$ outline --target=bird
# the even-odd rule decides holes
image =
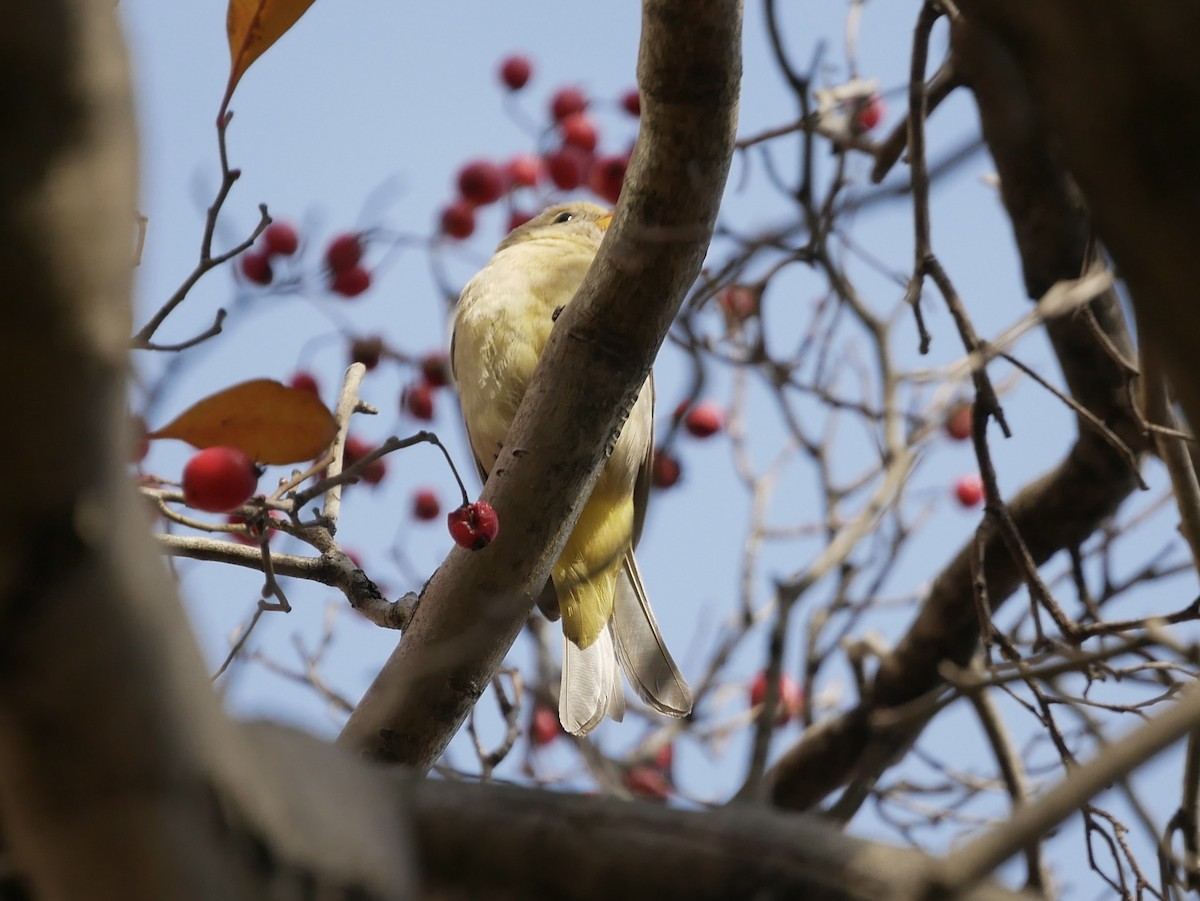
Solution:
[[[621,671],[644,702],[662,714],[679,718],[692,712],[692,693],[665,645],[649,603],[633,550],[642,532],[650,486],[654,444],[654,392],[652,376],[647,379],[551,573],[549,613],[560,613],[564,638],[558,717],[567,733],[586,736],[607,716],[620,722],[626,710]],[[469,443],[481,475],[485,481],[503,446],[509,428],[559,314],[576,293],[599,248],[613,213],[599,205],[583,201],[553,205],[507,234],[487,264],[464,287],[455,310],[450,355]]]

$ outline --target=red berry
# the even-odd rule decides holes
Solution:
[[[653,457],[652,470],[652,481],[655,487],[666,488],[673,486],[678,482],[681,474],[681,468],[679,462],[673,457],[666,453],[656,450]]]
[[[504,194],[506,186],[505,172],[496,164],[485,160],[476,160],[466,164],[460,169],[457,180],[459,192],[462,198],[476,205],[486,205],[496,201]]]
[[[654,765],[659,769],[663,771],[669,771],[673,762],[673,746],[669,743],[659,748],[654,757]]]
[[[474,205],[467,200],[459,199],[445,208],[441,215],[441,231],[450,237],[460,240],[467,238],[474,232],[476,225]]]
[[[729,285],[718,294],[718,303],[726,318],[727,323],[731,325],[743,322],[758,314],[759,310],[759,294],[755,289],[740,285]]]
[[[325,260],[330,269],[336,274],[356,267],[362,259],[363,253],[363,246],[360,236],[355,233],[344,233],[333,239],[326,249]]]
[[[945,421],[945,431],[952,438],[959,441],[966,440],[971,437],[973,429],[973,406],[969,403],[962,403],[955,406],[948,415]]]
[[[436,494],[433,490],[426,488],[417,491],[413,499],[413,516],[420,521],[432,521],[440,515],[440,503]]]
[[[586,113],[578,112],[567,116],[558,123],[564,144],[578,147],[586,152],[592,152],[596,147],[598,140],[598,132],[594,122]]]
[[[447,355],[440,351],[433,351],[425,355],[420,362],[421,371],[425,383],[431,387],[438,388],[447,386],[451,380],[451,373]]]
[[[401,396],[401,408],[417,419],[423,421],[432,421],[434,414],[434,401],[432,388],[427,384],[422,382],[405,388]]]
[[[349,435],[346,439],[343,450],[343,459],[344,467],[349,467],[363,458],[371,452],[372,448],[370,444],[357,436]]]
[[[369,370],[375,369],[380,361],[384,347],[382,338],[377,335],[352,339],[350,346],[350,361],[361,363]]]
[[[310,373],[306,371],[300,371],[293,374],[290,378],[288,383],[290,387],[310,392],[315,395],[319,396],[320,392],[319,385],[315,377]]]
[[[361,460],[374,451],[375,447],[356,436],[347,436],[343,454],[344,467],[348,468]],[[372,461],[364,466],[358,477],[368,484],[375,485],[380,483],[386,474],[386,461],[382,457]]]
[[[718,405],[710,401],[703,401],[691,409],[685,416],[684,425],[688,432],[695,437],[704,438],[711,436],[722,430],[724,423],[724,413]]]
[[[530,154],[521,154],[510,160],[505,167],[505,173],[509,182],[514,185],[524,187],[535,187],[542,177],[543,169],[542,161],[537,157]]]
[[[657,800],[665,800],[671,795],[671,788],[670,784],[662,771],[651,766],[639,765],[632,767],[625,771],[623,779],[626,788],[636,797]]]
[[[976,506],[983,500],[985,493],[984,485],[981,476],[975,473],[962,476],[955,482],[954,491],[957,499],[962,506],[968,508]]]
[[[584,111],[588,104],[587,97],[576,87],[564,87],[554,94],[551,101],[551,112],[553,120],[558,122],[572,114]]]
[[[885,106],[881,97],[877,94],[873,94],[863,102],[857,111],[856,122],[858,127],[863,131],[868,131],[874,128],[882,121],[885,111]]]
[[[270,284],[273,279],[273,272],[266,253],[262,250],[245,252],[240,259],[240,266],[243,276],[250,282],[261,285]]]
[[[621,106],[629,115],[637,117],[640,116],[640,92],[636,89],[631,89],[624,94],[621,99]]]
[[[289,223],[281,221],[277,221],[268,226],[263,233],[263,244],[267,255],[273,255],[290,256],[298,250],[299,238],[296,228]]]
[[[209,512],[228,512],[240,506],[254,494],[260,472],[249,457],[240,449],[228,447],[211,447],[198,452],[185,465],[182,481],[185,502],[193,508]]]
[[[479,550],[491,543],[497,537],[499,526],[496,511],[487,502],[480,501],[463,505],[449,513],[447,518],[449,530],[455,542],[462,547],[474,550]]]
[[[629,156],[619,155],[600,158],[592,167],[589,177],[589,187],[596,194],[610,203],[615,204],[618,200],[626,173],[629,160]]]
[[[530,729],[530,741],[536,747],[543,747],[549,744],[559,737],[563,732],[557,713],[550,708],[542,705],[534,706]]]
[[[577,147],[566,146],[561,149],[546,156],[545,161],[551,179],[558,188],[565,191],[574,190],[583,184],[591,164],[590,156]]]
[[[799,717],[803,711],[804,693],[798,684],[786,673],[780,673],[779,688],[777,699],[777,712],[776,725],[782,726],[794,717]],[[766,671],[760,671],[752,682],[750,690],[750,703],[752,707],[757,707],[765,702],[767,688]]]
[[[510,214],[508,224],[509,233],[532,219],[534,214],[526,211],[514,209]]]
[[[526,85],[532,75],[532,65],[528,58],[518,55],[514,55],[506,58],[502,61],[500,69],[500,79],[509,90],[515,91],[520,89]]]
[[[350,268],[335,272],[330,287],[333,292],[348,298],[356,297],[364,292],[371,286],[371,273],[361,266],[356,265]]]
[[[253,517],[249,520],[240,514],[229,514],[226,521],[230,524],[241,524],[246,525],[246,530],[230,533],[235,540],[243,544],[253,546],[259,546],[263,528],[259,517]],[[268,526],[266,530],[268,543],[274,540],[276,530]],[[268,519],[280,518],[281,515],[273,511],[268,514]]]

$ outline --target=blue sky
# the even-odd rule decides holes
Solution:
[[[221,219],[217,245],[226,247],[250,233],[260,203],[301,227],[312,269],[327,238],[341,230],[372,229],[373,289],[353,302],[331,297],[313,277],[304,291],[283,296],[242,291],[225,269],[206,276],[158,337],[178,341],[204,329],[220,306],[232,308],[225,335],[186,356],[148,416],[153,425],[217,387],[258,376],[284,378],[300,366],[318,374],[328,403],[345,365],[345,334],[379,334],[411,355],[444,346],[448,312],[438,292],[426,239],[464,161],[481,156],[501,160],[536,147],[526,122],[541,123],[550,92],[576,83],[594,97],[606,149],[625,149],[637,127],[612,104],[635,83],[639,4],[473,1],[423,4],[362,0],[356,3],[317,2],[299,24],[249,70],[235,94],[229,140],[231,163],[243,171]],[[223,4],[126,0],[120,5],[133,56],[143,158],[142,210],[150,220],[137,290],[139,323],[173,290],[197,258],[204,211],[218,183],[214,121],[228,71]],[[682,446],[686,478],[678,489],[657,494],[638,555],[665,634],[686,672],[695,673],[737,607],[738,573],[750,504],[733,476],[729,441],[719,437]],[[992,335],[1028,311],[1011,236],[982,152],[934,186],[933,239],[983,335]],[[444,527],[414,523],[408,512],[412,490],[430,484],[449,499],[453,482],[432,449],[420,447],[392,456],[385,485],[348,491],[339,538],[363,555],[368,573],[394,593],[418,589],[451,547]],[[960,511],[948,495],[954,476],[975,470],[969,445],[930,441],[909,488],[910,503],[929,506],[929,519],[883,590],[891,598],[917,593],[978,523],[978,511]],[[1047,393],[1021,382],[1006,401],[1015,438],[993,443],[1002,491],[1011,492],[1055,461],[1073,437],[1071,416]],[[873,204],[853,215],[853,236],[883,270],[849,254],[847,266],[875,310],[889,311],[899,302],[912,254],[911,205],[902,198]],[[260,582],[250,573],[184,562],[178,570],[200,640],[212,661],[222,658],[231,633],[253,608]],[[865,4],[857,47],[859,75],[878,79],[889,105],[888,128],[902,105],[916,2]],[[222,685],[232,710],[278,717],[331,737],[340,723],[310,691],[254,665],[241,668]],[[747,8],[742,136],[792,120],[795,106],[769,55],[759,3]],[[819,82],[832,85],[846,80],[845,3],[785,3],[783,22],[794,58],[803,68],[824,40]],[[362,691],[397,639],[342,610],[322,675],[351,699]],[[685,740],[677,750],[681,788],[696,799],[721,800],[739,784],[748,745],[744,731],[709,747]],[[295,664],[294,637],[314,644],[329,606],[345,607],[331,590],[294,586],[292,615],[267,617],[253,645],[284,663]],[[735,159],[722,221],[743,230],[786,219],[791,213],[754,156]],[[768,296],[772,342],[791,343],[824,284],[809,271],[789,271]],[[372,440],[416,430],[398,414],[397,398],[412,371],[386,365],[368,376],[363,395],[382,412],[353,430]],[[904,366],[939,367],[962,356],[952,322],[932,291],[925,300],[934,349],[919,361],[911,322],[897,329],[896,351]],[[745,708],[745,684],[761,664],[767,633],[758,629],[733,659],[709,711],[714,721],[732,720]],[[436,255],[447,282],[460,286],[491,252],[507,217],[499,208],[483,215],[476,237]],[[761,463],[778,452],[783,434],[768,393],[754,386],[747,403],[751,458]],[[930,122],[931,156],[971,139],[978,128],[969,98],[960,92]],[[987,754],[974,719],[951,715],[938,720],[924,738],[931,747],[954,749],[963,767]],[[817,509],[811,472],[792,466],[781,483],[771,511],[781,525],[811,518]],[[800,570],[821,548],[801,540],[769,548],[757,588],[762,601],[772,578]],[[685,392],[689,374],[685,356],[667,347],[656,367],[661,418]],[[495,78],[500,59],[513,51],[529,55],[536,70],[530,87],[508,99]],[[442,394],[434,425],[468,471],[454,403]],[[843,443],[834,467],[849,476],[873,457],[869,436]],[[176,478],[188,451],[165,443],[153,449],[147,469]],[[803,624],[824,591],[801,603],[788,647],[787,668],[800,673]],[[1047,346],[1036,334],[1017,346],[1024,362],[1058,376]],[[576,785],[580,766],[566,749],[552,747],[539,763]],[[912,609],[896,607],[869,619],[869,627],[894,641]],[[846,671],[834,668],[820,687],[827,699],[849,701],[855,691]],[[644,735],[637,721],[601,731],[606,746],[624,748]],[[729,369],[713,367],[705,395],[727,404],[733,386]],[[854,159],[850,192],[868,192],[866,160]],[[896,837],[868,812],[854,825],[867,834]],[[151,385],[166,361],[142,355],[138,369]],[[795,145],[774,152],[780,172],[794,170]],[[945,31],[936,31],[930,67],[945,54]],[[468,764],[470,746],[455,742],[454,761]],[[519,779],[518,754],[501,775]],[[1174,583],[1166,599],[1195,588]],[[798,732],[783,729],[776,751]]]

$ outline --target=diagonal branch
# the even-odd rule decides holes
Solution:
[[[578,295],[559,319],[483,494],[499,513],[501,528],[496,542],[480,552],[455,550],[431,580],[407,633],[347,723],[340,740],[377,756],[423,768],[432,766],[487,685],[519,632],[611,444],[704,257],[711,236],[733,149],[740,74],[740,0],[717,0],[700,5],[680,0],[644,0],[638,75],[643,104],[640,134],[615,219]]]

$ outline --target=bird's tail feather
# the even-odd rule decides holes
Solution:
[[[617,578],[613,616],[611,623],[617,658],[623,671],[641,699],[660,713],[671,716],[685,716],[691,712],[693,703],[691,691],[667,649],[655,621],[632,550],[626,553],[622,569]]]
[[[564,636],[564,649],[559,701],[559,716],[562,726],[568,733],[581,736],[589,733],[607,716],[621,722],[625,711],[624,695],[616,662],[611,625],[604,627],[597,638],[584,650]]]

